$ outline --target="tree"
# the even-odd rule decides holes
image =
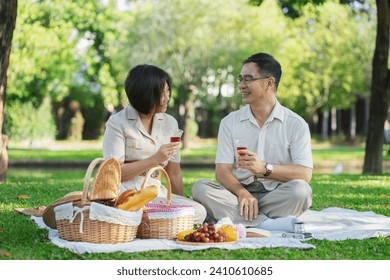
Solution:
[[[359,16],[354,15],[350,8],[330,1],[320,5],[307,4],[302,10],[300,17],[293,19],[290,25],[291,33],[290,38],[281,46],[283,53],[279,55],[281,62],[287,69],[283,75],[282,89],[280,93],[280,101],[304,116],[309,122],[315,118],[319,112],[323,113],[323,123],[328,124],[329,119],[325,117],[331,111],[338,109],[348,109],[356,103],[357,98],[368,96],[370,80],[367,75],[370,71],[369,66],[374,45],[374,28],[367,15],[358,14]],[[322,125],[322,135],[325,140],[328,136],[328,130],[326,125]]]
[[[79,1],[75,0],[67,1],[60,0],[42,1],[20,0],[18,6],[17,28],[13,40],[13,53],[10,63],[8,82],[7,108],[14,108],[20,103],[24,105],[30,103],[38,110],[46,98],[50,100],[57,127],[56,139],[65,139],[69,137],[70,131],[70,121],[76,114],[84,118],[83,135],[84,140],[100,137],[104,121],[104,104],[116,103],[118,84],[115,80],[117,75],[115,64],[111,62],[111,49],[109,44],[115,41],[119,35],[116,31],[117,19],[116,14],[117,10],[114,2],[91,0]],[[76,101],[80,104],[80,110],[74,111],[70,105]],[[8,121],[7,126],[18,126]],[[8,114],[8,120],[12,115]],[[30,133],[29,138],[34,136]]]
[[[0,145],[0,182],[5,182],[8,165],[7,142],[7,136],[3,134],[4,111],[4,107],[6,100],[7,76],[7,71],[10,57],[13,33],[15,27],[17,12],[17,0],[0,0],[0,130],[1,134]]]
[[[372,79],[368,127],[368,131],[366,139],[365,156],[363,168],[363,173],[369,173],[378,174],[382,173],[382,156],[384,137],[384,123],[388,113],[390,97],[390,71],[388,68],[389,39],[390,17],[390,5],[389,0],[376,0],[377,16],[377,27],[375,49],[372,64]],[[301,8],[309,2],[317,4],[322,4],[326,0],[278,0],[279,4],[288,11],[289,6],[296,13],[292,13],[291,16],[299,16]],[[351,0],[341,0],[340,3],[345,4],[364,3],[368,1],[362,0],[357,1]],[[249,0],[250,3],[260,5],[264,0]]]
[[[279,5],[282,7],[284,13],[288,15],[293,18],[295,18],[301,15],[301,11],[304,6],[309,3],[318,4],[322,4],[327,0],[278,0]],[[250,3],[256,5],[261,5],[264,0],[249,0]]]
[[[370,109],[368,125],[368,133],[366,139],[365,156],[363,169],[363,173],[369,173],[378,174],[382,173],[382,155],[384,139],[384,123],[387,117],[390,98],[390,71],[388,68],[389,46],[390,10],[390,5],[389,0],[376,0],[377,10],[377,32],[376,43],[372,66],[372,79],[370,103]]]

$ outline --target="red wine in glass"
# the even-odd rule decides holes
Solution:
[[[238,152],[241,150],[246,150],[247,148],[248,147],[238,146],[237,149],[239,156],[243,156],[245,154]]]
[[[181,141],[181,137],[183,133],[183,130],[179,129],[175,129],[171,131],[170,138],[170,142],[173,143],[180,143]],[[173,157],[172,155],[171,159],[175,159],[174,155]]]
[[[241,151],[246,150],[247,148],[247,144],[245,140],[241,139],[236,139],[235,142],[236,149],[238,157],[243,156],[244,156],[244,153],[240,152]],[[243,170],[242,168],[238,167],[238,158],[236,158],[237,162],[237,170]]]
[[[180,142],[181,141],[181,137],[176,137],[172,136],[170,139],[170,142]]]

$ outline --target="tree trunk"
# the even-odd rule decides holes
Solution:
[[[339,132],[338,130],[341,128],[341,124],[340,126],[338,120],[338,115],[341,115],[337,113],[337,109],[336,108],[332,108],[331,111],[331,134],[332,136],[336,136]]]
[[[8,158],[7,149],[8,137],[2,134],[3,130],[4,116],[4,109],[6,98],[7,76],[7,70],[9,63],[12,42],[13,32],[15,28],[17,12],[17,0],[0,0],[0,131],[1,135],[0,140],[0,182],[5,182],[8,165]]]
[[[186,102],[185,103],[185,120],[183,141],[183,150],[187,150],[190,146],[190,142],[192,135],[191,136],[192,130],[192,118],[191,114],[193,113],[194,107],[192,94],[190,93],[188,98]]]
[[[363,173],[380,174],[382,173],[382,154],[384,138],[384,123],[386,119],[390,99],[389,92],[390,77],[388,67],[389,39],[390,17],[390,5],[388,0],[376,0],[377,10],[377,26],[376,43],[373,60],[372,82],[369,113],[368,132],[366,140],[365,155],[363,170]]]
[[[329,135],[328,131],[329,129],[329,111],[327,110],[323,112],[322,125],[322,130],[321,134],[322,136],[322,140],[327,140]]]
[[[352,141],[353,140],[356,138],[356,128],[357,124],[356,115],[356,102],[352,107],[350,111],[350,122],[349,133],[349,137]]]

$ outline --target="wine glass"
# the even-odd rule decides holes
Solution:
[[[238,157],[244,155],[244,154],[239,152],[242,150],[247,150],[247,141],[244,139],[236,139],[235,142],[236,146],[237,158],[237,163],[238,161]],[[242,168],[237,168],[238,170],[242,170]],[[237,164],[238,166],[238,163]]]
[[[181,137],[183,133],[183,130],[179,129],[174,129],[171,131],[170,140],[171,144],[173,142],[181,142]],[[175,159],[174,155],[173,157],[172,155],[171,159]]]

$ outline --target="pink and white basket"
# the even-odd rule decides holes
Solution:
[[[171,204],[171,184],[168,175],[164,169],[160,167],[157,167],[150,170],[146,176],[142,188],[145,186],[149,177],[154,171],[158,169],[164,174],[166,179],[168,192],[166,202],[156,203],[148,203],[144,208],[141,223],[138,227],[137,233],[137,237],[143,239],[157,238],[160,239],[176,239],[179,232],[194,228],[195,209],[193,206],[176,204]]]

